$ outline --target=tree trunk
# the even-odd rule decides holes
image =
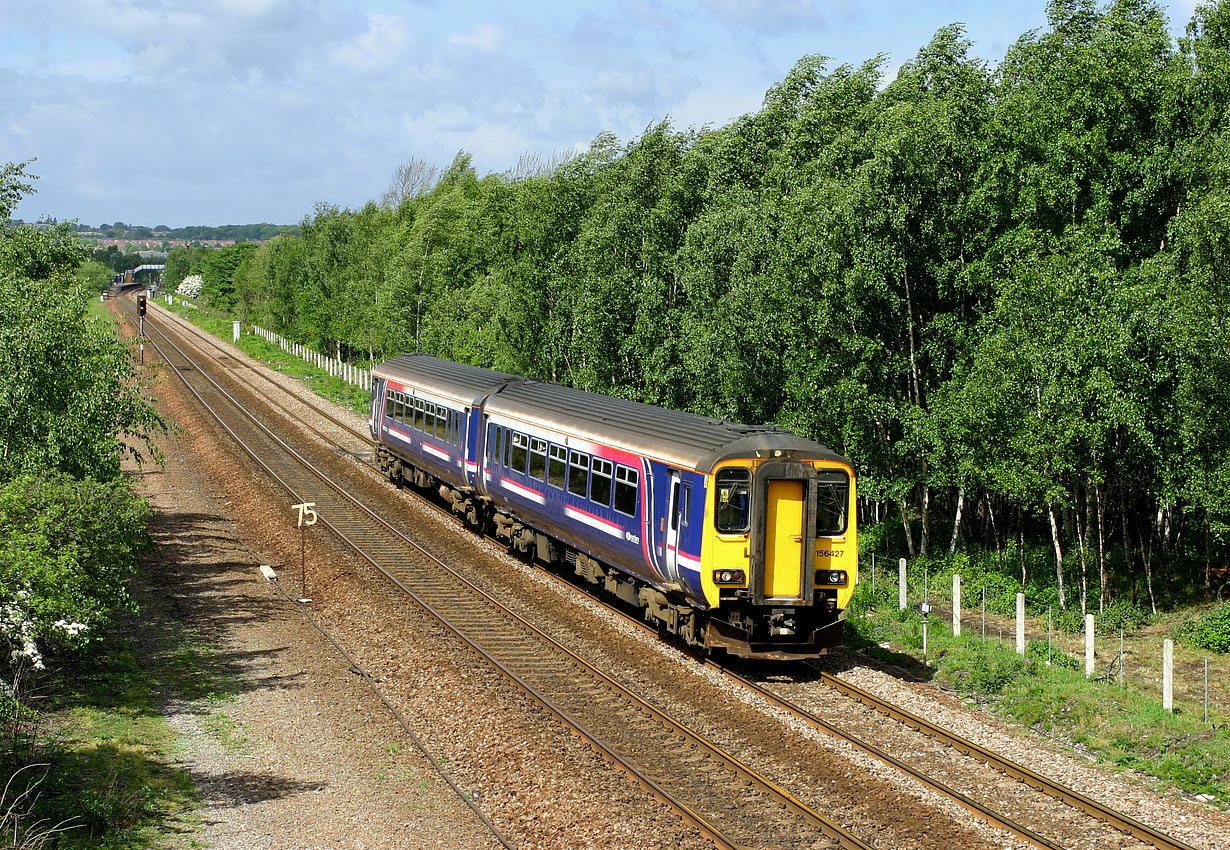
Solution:
[[[907,506],[905,500],[899,500],[899,506],[907,547],[909,557],[913,559],[915,555],[915,551]]]
[[[1024,532],[1024,514],[1022,509],[1018,508],[1018,551],[1020,563],[1021,575],[1021,586],[1023,590],[1027,582],[1027,564],[1025,556],[1024,543],[1025,539]]]
[[[948,549],[948,555],[953,555],[957,545],[965,500],[965,489],[962,485],[958,491],[957,502],[953,526],[953,530]]]
[[[929,485],[925,484],[921,484],[921,520],[919,553],[921,557],[927,557],[929,550],[929,515],[930,499],[931,495]]]
[[[1204,512],[1205,543],[1206,555],[1206,560],[1204,580],[1204,586],[1207,599],[1212,597],[1211,580],[1211,553],[1210,530],[1210,524],[1207,506]]]
[[[999,568],[1002,571],[1004,567],[1004,558],[1003,549],[1001,545],[1001,540],[996,522],[992,504],[992,500],[989,495],[986,495],[986,502],[988,514],[991,524],[997,551],[997,560]]]
[[[1099,599],[1099,611],[1104,611],[1109,601],[1108,596],[1108,571],[1106,555],[1105,520],[1105,506],[1101,487],[1095,485],[1094,492],[1096,507],[1096,517],[1098,533],[1098,557],[1100,590]]]
[[[1087,614],[1087,598],[1088,594],[1087,581],[1087,560],[1086,549],[1088,525],[1088,490],[1086,487],[1086,498],[1083,502],[1083,510],[1074,510],[1073,513],[1076,524],[1077,539],[1080,559],[1080,601],[1082,615]],[[1074,503],[1080,502],[1078,493]]]
[[[1056,566],[1056,573],[1060,607],[1066,610],[1067,606],[1063,566],[1063,558],[1058,526],[1052,504],[1048,501],[1047,508],[1052,537]]]

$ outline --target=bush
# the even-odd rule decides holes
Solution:
[[[1175,628],[1174,638],[1189,646],[1221,654],[1230,653],[1230,602],[1206,614],[1192,622],[1185,623]]]
[[[1101,611],[1095,613],[1095,628],[1099,633],[1114,634],[1121,630],[1125,632],[1136,632],[1151,621],[1151,615],[1143,609],[1124,600],[1117,600]]]

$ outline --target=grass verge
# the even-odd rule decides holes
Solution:
[[[267,364],[272,368],[294,378],[325,399],[364,415],[368,413],[370,402],[370,392],[331,375],[325,371],[249,332],[241,333],[238,347],[248,355]],[[176,295],[174,305],[168,308],[164,300],[159,299],[158,306],[176,313],[210,334],[229,342],[233,342],[232,316],[187,303]]]
[[[173,759],[175,735],[154,707],[150,677],[140,668],[133,644],[114,633],[87,658],[58,658],[48,665],[55,672],[38,681],[37,714],[28,711],[22,722],[11,726],[3,753],[8,763],[3,773],[12,778],[0,804],[0,820],[5,824],[5,839],[16,847],[99,848],[103,850],[136,850],[157,845],[166,834],[187,829],[197,802],[189,775]]]

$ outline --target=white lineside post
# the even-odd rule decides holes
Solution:
[[[961,579],[960,575],[954,574],[953,579],[952,600],[953,598],[952,625],[953,633],[954,637],[959,637],[961,633]]]
[[[1085,674],[1086,678],[1092,677],[1095,668],[1094,633],[1094,614],[1086,614],[1085,621]]]
[[[1174,645],[1172,639],[1165,639],[1163,643],[1163,693],[1162,697],[1164,711],[1174,713],[1174,699],[1173,695],[1174,677]]]
[[[899,610],[905,610],[907,603],[906,599],[907,593],[907,562],[904,557],[899,559],[898,565],[899,569]]]
[[[1025,593],[1016,593],[1016,652],[1023,656],[1025,653]]]
[[[233,340],[236,344],[239,342],[241,325],[239,321],[233,321]]]

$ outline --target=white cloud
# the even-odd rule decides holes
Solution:
[[[500,28],[489,22],[485,22],[467,33],[454,34],[448,38],[448,43],[461,46],[471,47],[484,51],[496,51],[502,47],[504,40],[503,33]]]

